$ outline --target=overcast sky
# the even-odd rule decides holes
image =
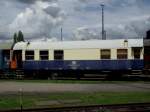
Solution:
[[[10,40],[13,36],[14,32],[21,30],[24,34],[26,40],[41,40],[47,38],[55,38],[60,39],[60,32],[61,26],[63,29],[63,34],[64,40],[95,39],[101,38],[101,9],[100,4],[105,4],[105,29],[107,33],[107,39],[124,38],[142,38],[147,30],[150,29],[150,0],[0,0],[0,40]]]

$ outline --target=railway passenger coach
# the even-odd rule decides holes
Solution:
[[[96,73],[104,71],[113,71],[122,72],[134,70],[143,70],[144,66],[144,50],[143,39],[117,39],[115,40],[98,40],[76,41],[69,41],[51,42],[47,41],[37,42],[19,42],[14,45],[13,49],[13,53],[11,67],[13,69],[23,68],[24,70],[29,72],[32,73],[48,72],[49,73],[66,73],[70,72],[71,73],[75,72],[86,73]]]

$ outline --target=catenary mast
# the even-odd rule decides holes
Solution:
[[[106,40],[106,33],[104,27],[104,4],[101,4],[102,12],[102,40]]]

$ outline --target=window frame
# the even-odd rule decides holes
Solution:
[[[100,49],[100,59],[105,60],[111,59],[111,49]],[[106,51],[107,53],[105,54],[101,53],[103,52]],[[107,55],[108,52],[110,53],[108,54]],[[108,58],[107,59],[107,57],[108,57]]]
[[[133,50],[133,55],[134,59],[141,59],[141,57],[142,47],[135,47],[131,49],[133,49],[132,52]],[[139,52],[134,52],[137,50]],[[136,58],[136,56],[137,56],[137,57]]]
[[[119,48],[121,49],[117,49],[117,59],[121,59],[120,60],[124,59],[124,60],[128,59],[128,49],[127,49]],[[125,52],[121,53],[123,52],[119,53],[118,54],[118,50],[123,50],[127,52]]]
[[[49,50],[40,50],[39,53],[39,60],[49,60]],[[47,54],[43,54],[45,53],[41,54],[41,52],[47,52]],[[43,58],[43,57],[47,57],[48,58]]]
[[[35,58],[35,51],[33,50],[26,50],[25,53],[25,60],[28,61],[36,59]],[[33,52],[32,56],[31,53],[29,56],[28,54],[27,56],[27,52]],[[29,57],[30,57],[30,58],[26,58]],[[31,57],[32,57],[33,58],[31,58]]]
[[[64,60],[64,50],[54,50],[54,60]],[[59,58],[59,55],[61,58]],[[58,52],[60,52],[60,54]],[[57,53],[56,52],[57,52]],[[57,54],[58,53],[58,54]]]

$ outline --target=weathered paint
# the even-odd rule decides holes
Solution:
[[[28,44],[28,42],[20,42],[16,43],[13,49],[16,50],[20,50],[25,49],[29,50],[40,49],[38,50],[49,49],[53,50],[56,49],[93,49],[91,48],[96,49],[103,49],[120,48],[137,47],[143,47],[143,39],[126,39],[128,40],[122,39],[116,39],[112,40],[94,40],[78,41],[59,41],[53,42],[47,41],[31,42]],[[124,42],[127,41],[127,43]]]

